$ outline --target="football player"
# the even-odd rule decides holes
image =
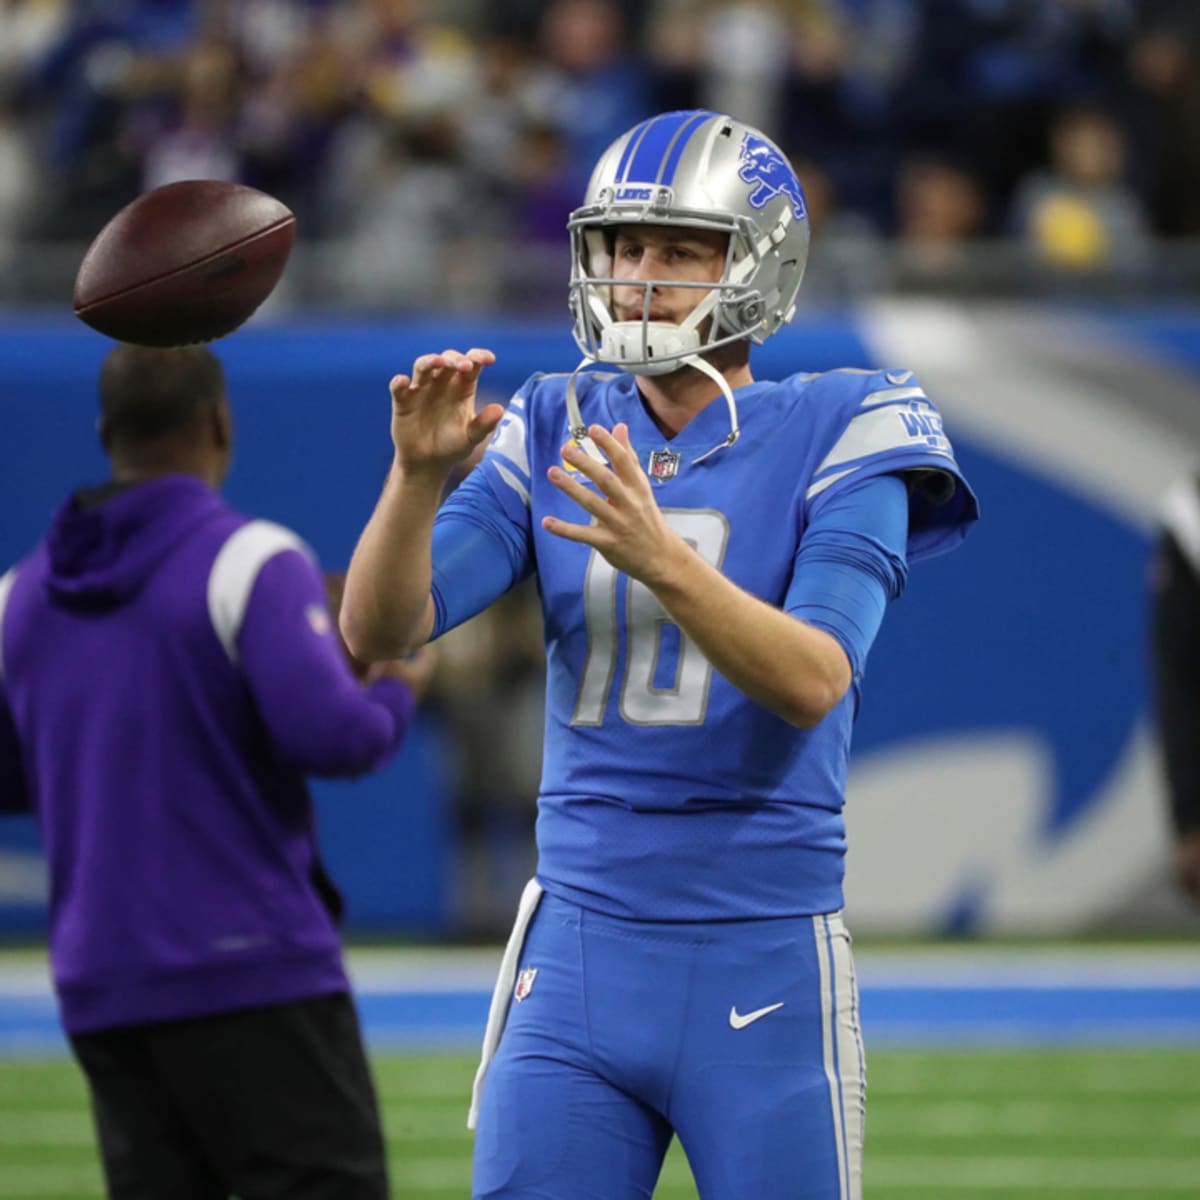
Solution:
[[[908,370],[845,370],[762,382],[752,376],[749,351],[791,320],[810,239],[804,194],[785,156],[761,133],[726,115],[697,110],[654,116],[619,138],[598,161],[582,206],[571,215],[573,331],[585,357],[574,373],[534,375],[507,404],[474,409],[475,383],[494,355],[483,349],[427,355],[391,382],[394,466],[353,558],[342,617],[347,643],[363,659],[390,659],[466,620],[527,575],[538,575],[548,661],[544,770],[539,797],[537,877],[526,889],[498,979],[474,1099],[474,1196],[569,1200],[650,1197],[672,1134],[679,1136],[705,1200],[848,1200],[861,1195],[865,1078],[851,942],[842,920],[843,784],[867,652],[912,562],[956,546],[978,514],[934,405]],[[446,472],[491,434],[484,460],[434,517]]]
[[[1200,714],[1200,536],[1200,478],[1193,476],[1176,482],[1164,499],[1157,549],[1151,572],[1151,601],[1152,663],[1158,721],[1173,830],[1176,836],[1175,868],[1179,886],[1193,901],[1200,902],[1200,750],[1196,737],[1197,718]]]

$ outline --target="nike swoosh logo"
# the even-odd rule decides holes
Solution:
[[[736,1030],[742,1029],[763,1017],[783,1007],[783,1001],[759,1009],[744,1015],[739,1015],[735,1006],[731,1007],[729,1018],[729,1025]]]

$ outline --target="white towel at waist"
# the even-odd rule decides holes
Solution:
[[[526,884],[521,896],[515,922],[503,955],[492,997],[481,1050],[481,1060],[475,1076],[467,1125],[468,1129],[475,1129],[486,1074],[503,1032],[512,998],[517,970],[528,927],[544,891],[535,878]]]

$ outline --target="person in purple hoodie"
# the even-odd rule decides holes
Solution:
[[[320,573],[303,541],[281,526],[236,513],[217,494],[230,462],[232,427],[221,365],[204,347],[158,350],[122,345],[110,352],[100,372],[100,438],[113,468],[110,482],[72,494],[33,553],[0,578],[0,807],[35,810],[48,866],[50,959],[64,1027],[88,1080],[110,1197],[126,1200],[217,1200],[225,1197],[384,1200],[389,1188],[378,1110],[336,927],[336,895],[320,865],[305,775],[354,775],[381,766],[403,741],[427,663],[385,664],[364,687],[355,679],[337,638]]]

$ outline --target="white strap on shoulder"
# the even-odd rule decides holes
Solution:
[[[215,631],[232,663],[238,663],[237,642],[254,584],[263,566],[276,555],[287,550],[297,550],[312,558],[311,551],[299,536],[285,527],[266,520],[254,520],[240,527],[227,539],[214,560],[208,580],[207,597],[208,611]]]
[[[1195,479],[1187,478],[1174,484],[1163,501],[1161,516],[1163,524],[1171,534],[1196,573],[1200,576],[1200,490]]]
[[[3,648],[3,622],[6,605],[16,578],[16,569],[12,568],[0,577],[0,680],[4,679]]]

